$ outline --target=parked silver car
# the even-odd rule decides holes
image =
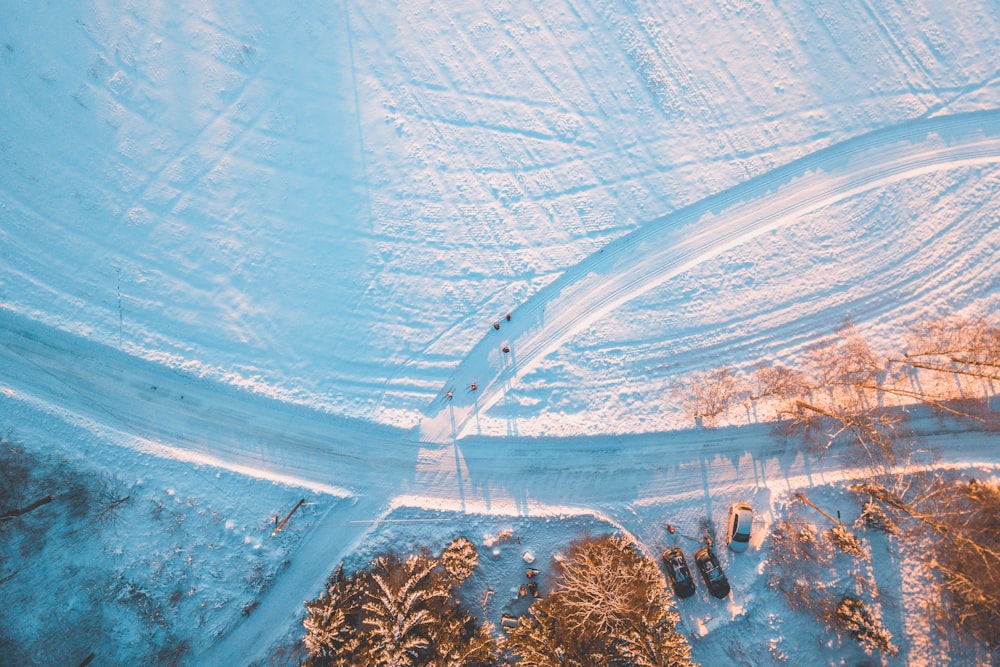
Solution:
[[[732,504],[729,509],[728,528],[726,534],[726,542],[733,552],[744,552],[748,549],[751,533],[753,510],[749,504],[740,502]]]

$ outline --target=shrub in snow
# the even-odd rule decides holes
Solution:
[[[90,513],[97,526],[101,529],[116,525],[126,505],[131,502],[131,492],[128,486],[124,481],[112,476],[107,475],[102,481],[97,491]]]
[[[508,528],[498,532],[496,535],[492,535],[488,534],[484,536],[483,546],[490,547],[494,547],[501,543],[510,542],[513,538],[513,529]]]
[[[571,544],[562,560],[555,563],[556,580],[550,595],[532,605],[527,616],[508,634],[507,645],[520,667],[553,667],[567,665],[609,665],[660,666],[690,664],[690,647],[685,637],[676,630],[678,616],[661,574],[655,564],[636,550],[633,544],[623,537],[602,536],[579,540]]]
[[[340,565],[327,582],[327,589],[318,599],[306,602],[304,643],[309,651],[307,665],[344,667],[361,664],[376,667],[406,667],[420,665],[465,666],[492,665],[497,655],[497,646],[488,626],[479,624],[455,599],[455,588],[472,574],[478,558],[473,544],[463,537],[451,542],[438,559],[425,552],[402,558],[394,554],[378,556],[368,568],[347,577]]]
[[[854,525],[858,527],[862,526],[881,531],[890,535],[896,535],[899,531],[899,527],[895,520],[891,518],[882,506],[878,503],[872,500],[868,500],[863,504],[861,512]]]
[[[866,561],[870,560],[870,556],[865,550],[861,541],[858,537],[851,533],[843,525],[835,525],[828,533],[831,542],[841,551],[857,559]]]
[[[772,529],[770,539],[770,556],[767,563],[770,585],[782,592],[793,609],[803,609],[819,615],[826,605],[827,594],[823,583],[825,571],[832,562],[834,553],[828,541],[823,539],[814,526],[800,521],[783,520],[776,523]]]
[[[877,650],[888,655],[893,656],[898,653],[898,648],[892,644],[892,635],[880,622],[876,617],[870,606],[862,600],[851,597],[844,597],[835,608],[833,622],[837,628],[850,634],[869,650]]]
[[[689,414],[695,419],[707,426],[715,425],[719,417],[728,411],[730,407],[742,401],[748,393],[744,380],[738,376],[732,368],[726,367],[693,375],[687,382],[677,388],[675,392]]]
[[[447,574],[452,580],[456,586],[462,583],[471,576],[478,564],[478,554],[473,543],[464,536],[456,539],[445,548],[441,557],[441,562]]]

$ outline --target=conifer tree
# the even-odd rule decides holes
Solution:
[[[490,626],[481,624],[457,601],[455,589],[470,576],[478,561],[474,545],[464,537],[451,542],[438,559],[426,551],[404,558],[392,553],[377,556],[369,567],[346,577],[340,565],[327,583],[327,589],[319,598],[306,603],[305,635],[304,642],[310,653],[307,663],[310,667],[360,665],[379,667],[485,667],[494,663],[498,650]]]

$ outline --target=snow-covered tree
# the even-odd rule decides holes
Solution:
[[[443,551],[441,560],[447,574],[456,585],[460,585],[471,576],[478,564],[478,554],[474,544],[465,537],[459,537],[452,541]]]
[[[304,622],[306,633],[304,642],[310,653],[308,664],[312,666],[369,665],[375,667],[472,667],[492,665],[497,654],[497,646],[488,626],[483,626],[464,609],[455,597],[455,588],[470,575],[478,559],[472,542],[460,537],[446,548],[441,558],[435,558],[425,551],[403,559],[394,553],[377,556],[368,568],[346,578],[340,566],[328,582],[326,592],[317,599],[306,603],[308,615]]]
[[[306,631],[303,641],[310,653],[309,665],[328,665],[334,667],[348,667],[360,652],[362,641],[358,630],[361,586],[356,577],[345,577],[341,563],[328,580],[325,591],[318,599],[305,602],[307,614],[304,624]]]
[[[403,561],[395,556],[390,555],[377,558],[367,578],[368,582],[362,607],[365,612],[365,625],[375,652],[374,667],[407,667],[417,664],[430,645],[433,635],[432,626],[439,620],[435,614],[449,596],[449,587],[439,573],[435,576],[440,564],[435,560],[415,555]]]
[[[552,592],[545,598],[533,604],[528,615],[509,635],[507,645],[523,667],[615,666],[658,667],[690,664],[690,644],[675,628],[679,617],[666,590],[665,581],[654,563],[638,552],[633,544],[624,537],[606,536],[578,540],[569,546],[565,559],[556,565],[556,579]]]
[[[1000,651],[1000,484],[971,479],[951,484],[943,484],[931,507],[916,515],[939,536],[930,555],[931,565],[943,575],[941,603],[945,606],[941,616],[949,624],[983,641],[994,651]]]
[[[881,623],[875,615],[870,605],[860,599],[852,597],[843,597],[834,610],[834,623],[840,629],[847,632],[857,639],[860,644],[870,650],[877,650],[890,656],[898,654],[898,649],[892,642],[892,635]]]

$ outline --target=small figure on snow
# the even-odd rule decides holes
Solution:
[[[510,351],[510,350],[509,346],[505,345],[502,347],[502,351],[504,354],[508,354]]]
[[[500,325],[499,321],[493,323],[493,327],[495,330],[499,330],[500,329]]]
[[[511,313],[508,312],[505,317],[506,321],[511,321]]]
[[[469,390],[470,392],[474,392],[477,391],[477,387],[478,388],[476,383],[471,383],[469,386]]]
[[[453,398],[453,394],[450,390],[445,393],[445,399],[448,400],[452,400]]]

